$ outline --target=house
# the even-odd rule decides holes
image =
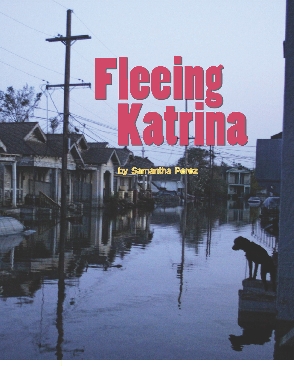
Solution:
[[[232,167],[226,170],[226,181],[228,185],[228,198],[232,200],[237,200],[235,199],[242,198],[250,194],[251,175],[251,171],[240,164],[235,167]]]
[[[106,147],[109,145],[103,145],[99,143],[88,143],[89,149],[83,152],[83,159],[85,163],[85,169],[92,169],[92,207],[102,207],[105,200],[109,199],[114,193],[114,174],[120,162],[117,154],[114,148]]]
[[[61,200],[61,176],[63,144],[63,136],[60,134],[45,134],[37,122],[26,122],[22,123],[0,123],[0,205],[11,205],[14,207],[25,203],[30,204],[36,204],[41,198],[47,200],[53,205],[59,205]],[[86,171],[84,162],[82,156],[83,151],[88,150],[87,142],[82,134],[70,134],[69,139],[69,149],[67,157],[68,182],[67,193],[67,202],[72,203],[76,201],[86,201],[91,202],[91,192],[89,185],[91,182],[91,171]],[[83,192],[82,198],[79,192]],[[80,181],[84,182],[82,187]]]
[[[155,193],[160,192],[158,191],[165,190],[171,192],[176,192],[178,196],[182,196],[184,192],[184,187],[183,176],[178,174],[157,174],[153,176],[152,181],[152,192]]]
[[[275,195],[280,195],[281,173],[282,140],[282,133],[278,133],[278,134],[271,136],[271,139],[257,139],[256,152],[256,165],[255,176],[258,183],[261,187],[266,189],[266,196]]]
[[[1,205],[10,205],[14,207],[25,203],[34,204],[40,199],[40,195],[52,200],[55,204],[60,204],[61,196],[61,179],[63,138],[62,134],[45,134],[37,122],[25,122],[23,123],[0,123],[0,199]],[[88,144],[84,136],[80,134],[69,134],[69,148],[67,164],[68,175],[67,200],[69,204],[78,202],[87,203],[95,207],[103,206],[103,198],[110,196],[113,192],[113,184],[114,164],[118,164],[119,160],[114,149],[106,148],[106,144],[92,143]]]
[[[130,160],[125,166],[125,168],[128,168],[128,171],[133,173],[135,181],[134,182],[134,191],[138,193],[138,197],[148,197],[148,198],[152,196],[151,189],[152,175],[145,172],[141,172],[140,169],[146,170],[154,167],[154,163],[146,157],[133,156]],[[136,203],[136,196],[134,200]]]
[[[60,190],[58,185],[59,183],[59,175],[58,171],[61,167],[61,161],[55,148],[53,149],[47,141],[47,137],[41,129],[38,123],[30,122],[24,123],[0,123],[0,130],[1,150],[0,154],[1,172],[0,178],[1,184],[1,201],[2,205],[11,204],[15,207],[15,205],[24,203],[26,196],[34,196],[41,190],[50,195],[56,196]],[[73,169],[73,158],[69,158],[69,169]]]
[[[37,122],[25,122],[23,123],[0,123],[0,205],[17,207],[17,205],[30,204],[34,205],[43,200],[52,205],[59,207],[61,200],[61,177],[63,146],[63,134],[45,134]],[[83,134],[70,133],[69,138],[67,161],[67,203],[72,205],[79,204],[87,205],[94,208],[103,207],[105,201],[117,192],[121,198],[128,198],[132,203],[134,198],[133,192],[150,190],[151,176],[146,174],[132,174],[132,167],[149,168],[154,164],[147,158],[135,157],[127,147],[117,149],[110,147],[107,142],[87,142]],[[117,174],[117,166],[127,166],[130,174],[124,176]]]
[[[76,203],[78,202],[86,204],[86,203],[91,204],[91,171],[87,171],[85,168],[85,164],[81,154],[89,149],[86,139],[82,134],[72,134],[69,135],[69,145],[68,164],[67,168],[68,172],[67,191],[67,203]],[[47,134],[46,137],[48,146],[52,146],[56,154],[61,160],[63,149],[63,134]],[[50,190],[46,194],[60,204],[61,196],[61,175],[59,171],[55,173],[55,179],[59,181],[54,185],[60,189],[54,190],[54,195],[50,195]]]
[[[128,174],[124,175],[116,173],[114,175],[114,192],[118,194],[118,198],[122,199],[126,199],[127,201],[134,202],[134,193],[133,193],[136,189],[136,179],[135,175],[131,174],[131,171],[128,171]],[[130,166],[132,161],[134,160],[134,156],[132,152],[126,147],[122,148],[117,148],[115,149],[120,161],[120,167],[126,168],[126,166]]]

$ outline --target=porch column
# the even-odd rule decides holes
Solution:
[[[16,162],[13,162],[12,167],[12,207],[16,208]]]
[[[101,165],[100,174],[100,179],[99,196],[99,207],[102,207],[103,206],[103,202],[104,196],[103,198],[104,188],[104,170]]]
[[[99,181],[100,173],[98,169],[93,171],[92,172],[92,178],[91,180],[92,184],[91,203],[93,208],[95,208],[99,207]]]
[[[69,202],[67,203],[72,203],[72,176],[71,171],[69,171],[68,178],[69,193],[68,198]]]
[[[110,173],[110,192],[111,190],[110,194],[113,195],[114,193],[114,173]]]
[[[60,169],[56,168],[54,170],[54,199],[58,204],[58,188],[59,174],[59,170]]]

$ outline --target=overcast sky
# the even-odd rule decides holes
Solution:
[[[220,91],[225,101],[220,109],[226,116],[235,110],[244,113],[247,118],[247,131],[249,139],[247,146],[215,147],[218,162],[238,163],[254,168],[256,139],[268,138],[282,129],[284,73],[283,44],[285,31],[285,0],[132,0],[0,0],[0,65],[1,69],[0,90],[4,91],[9,85],[18,89],[27,84],[34,87],[37,93],[46,84],[62,84],[64,80],[65,47],[61,42],[49,43],[44,39],[66,34],[66,9],[72,9],[72,35],[91,35],[91,40],[76,41],[71,49],[71,82],[91,82],[92,89],[77,88],[71,91],[70,106],[71,117],[70,124],[84,133],[88,141],[107,141],[117,148],[117,109],[118,103],[117,72],[113,71],[113,86],[108,86],[107,101],[97,101],[94,97],[94,58],[128,56],[129,69],[139,65],[151,70],[160,64],[172,70],[174,56],[182,56],[184,65],[201,66],[205,69],[213,65],[223,65],[223,85]],[[145,146],[145,154],[157,165],[174,164],[182,155],[185,147],[164,145],[160,146]],[[144,126],[142,119],[146,111],[156,111],[163,115],[166,105],[174,105],[177,111],[185,111],[185,101],[176,101],[171,98],[162,102],[150,97],[143,101],[144,107],[136,125],[141,134]],[[50,90],[48,97],[49,118],[63,112],[63,90]],[[42,128],[47,132],[45,94],[35,115]],[[134,153],[141,156],[141,147],[130,147]],[[188,110],[194,111],[194,104],[191,100],[188,104]]]

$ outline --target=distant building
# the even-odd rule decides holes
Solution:
[[[134,159],[134,154],[126,146],[123,148],[117,148],[115,149],[120,162],[119,168],[127,169],[128,173],[123,174],[125,175],[120,174],[116,171],[114,175],[114,191],[116,195],[117,195],[119,199],[124,199],[130,202],[134,202],[134,198],[136,200],[136,192],[134,197],[134,193],[137,189],[136,184],[136,176],[131,174],[131,171],[125,166],[130,164]]]
[[[226,181],[228,185],[228,198],[232,200],[237,200],[235,199],[242,198],[250,194],[251,175],[251,171],[241,165],[238,165],[238,166],[230,168],[226,170]]]
[[[157,174],[153,176],[152,181],[152,191],[153,193],[157,193],[160,191],[165,190],[169,192],[175,192],[177,195],[182,196],[184,192],[184,186],[183,179],[181,174]]]
[[[278,134],[271,136],[271,139],[258,139],[256,149],[256,167],[255,176],[258,183],[261,187],[266,189],[266,194],[269,196],[276,195],[280,195],[281,171],[281,165],[282,143],[282,133],[278,133]]]

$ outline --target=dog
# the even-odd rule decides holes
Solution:
[[[267,273],[270,273],[271,280],[272,286],[274,291],[276,291],[276,268],[272,257],[268,254],[266,250],[259,245],[241,236],[239,236],[234,240],[234,244],[232,248],[234,250],[243,250],[248,261],[249,267],[249,279],[256,279],[259,263],[261,266],[261,278],[265,289],[267,292],[268,288],[266,277]],[[253,276],[252,275],[252,265],[253,261],[255,265]]]

